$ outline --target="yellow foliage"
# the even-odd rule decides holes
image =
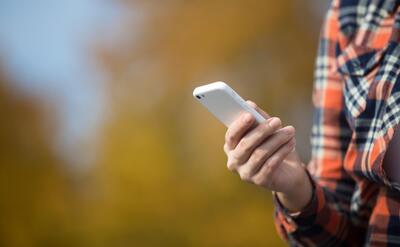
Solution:
[[[55,130],[40,110],[40,104],[34,100],[22,100],[0,83],[0,111],[6,120],[0,122],[0,219],[0,246],[15,246],[284,246],[275,231],[273,223],[273,208],[270,193],[240,181],[237,176],[227,171],[222,147],[225,128],[191,98],[191,90],[200,83],[221,80],[229,81],[245,98],[250,97],[269,112],[279,115],[285,120],[308,124],[311,120],[294,118],[299,111],[306,117],[310,100],[313,57],[316,49],[316,32],[306,32],[300,19],[307,15],[307,8],[288,0],[282,1],[206,1],[194,0],[147,1],[124,1],[126,8],[137,15],[134,22],[121,23],[126,34],[111,49],[100,47],[97,54],[104,70],[111,75],[108,85],[109,107],[108,118],[95,141],[98,152],[96,161],[87,174],[70,174],[63,161],[55,157],[50,138]],[[309,142],[305,131],[299,140],[304,143]]]

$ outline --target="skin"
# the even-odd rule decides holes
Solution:
[[[308,204],[311,199],[312,193],[312,185],[305,171],[304,166],[295,150],[296,141],[295,138],[295,128],[291,126],[282,127],[282,123],[280,119],[276,117],[271,117],[253,102],[247,100],[247,103],[265,117],[267,120],[253,128],[255,120],[250,113],[244,113],[237,118],[229,127],[226,133],[225,138],[224,150],[227,156],[227,166],[229,170],[238,174],[243,181],[249,182],[268,190],[276,192],[280,202],[291,212],[296,212],[300,211]]]

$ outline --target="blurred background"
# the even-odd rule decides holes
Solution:
[[[244,182],[226,169],[223,147],[225,128],[192,98],[193,87],[218,80],[226,81],[246,99],[251,99],[272,115],[280,116],[284,122],[297,128],[298,149],[305,163],[310,158],[309,137],[312,112],[311,97],[313,68],[319,30],[328,1],[312,0],[301,1],[293,0],[269,1],[184,0],[153,1],[76,0],[52,1],[0,0],[0,246],[286,246],[276,234],[273,222],[273,207],[270,193]]]

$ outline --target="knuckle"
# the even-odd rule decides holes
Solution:
[[[225,137],[225,142],[230,144],[231,143],[233,142],[233,136],[232,136],[230,131],[227,131]]]
[[[228,170],[233,171],[234,171],[236,166],[237,166],[237,164],[235,160],[231,158],[229,158],[227,162],[227,166]]]
[[[256,185],[260,186],[264,184],[264,177],[262,176],[257,176],[252,178],[252,182]]]
[[[269,159],[265,162],[266,169],[265,167],[265,173],[263,173],[267,176],[271,173],[272,169],[273,168],[275,163],[276,163],[276,157],[273,157]]]
[[[270,124],[266,122],[264,123],[263,123],[261,127],[265,135],[266,134],[270,134],[275,130],[269,125]]]
[[[227,165],[227,169],[232,172],[236,170],[235,169],[232,165],[228,164]]]
[[[235,161],[235,165],[239,166],[240,165],[245,161],[245,157],[246,157],[244,152],[240,149],[239,150],[238,148],[233,151],[232,151],[231,155],[233,160]]]
[[[266,166],[266,169],[270,166],[271,162],[271,158],[267,159],[264,163],[264,166]]]
[[[266,150],[260,149],[256,149],[253,153],[253,160],[255,163],[259,163],[262,162],[265,157],[267,153]]]
[[[227,154],[228,156],[228,152],[229,152],[227,143],[226,142],[223,146],[223,149],[226,155]]]
[[[264,186],[265,187],[270,188],[271,180],[270,172],[267,172],[261,175],[259,179],[260,179],[260,185]]]
[[[272,167],[275,165],[277,158],[276,156],[272,158],[267,161],[267,167],[268,165],[267,170],[269,172],[270,172]]]
[[[260,126],[263,130],[264,131],[270,131],[271,129],[271,128],[267,121],[264,121]]]
[[[241,151],[245,153],[246,152],[250,151],[251,146],[248,140],[244,139],[243,139],[239,142],[238,147]]]
[[[250,180],[251,182],[251,175],[248,171],[244,170],[239,173],[241,180],[249,182]]]

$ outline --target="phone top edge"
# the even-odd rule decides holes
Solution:
[[[217,81],[217,82],[212,83],[200,86],[195,88],[193,92],[193,96],[196,97],[196,95],[198,95],[209,91],[218,90],[231,90],[231,89],[226,83],[221,81]]]

